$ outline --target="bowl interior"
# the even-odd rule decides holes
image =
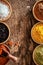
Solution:
[[[43,23],[41,22],[39,22],[35,24],[32,28],[31,32],[31,36],[34,42],[38,43],[39,44],[43,44]]]
[[[43,45],[40,45],[36,47],[33,53],[33,59],[36,65],[43,65]]]
[[[4,0],[0,0],[0,20],[3,21],[9,18],[11,14],[12,8],[11,10],[11,6],[8,1]]]
[[[7,25],[1,22],[0,23],[0,43],[1,43],[7,40],[9,36],[9,29]]]
[[[43,9],[39,9],[42,8],[40,4],[42,4],[43,6],[43,1],[38,1],[34,4],[33,9],[33,15],[35,18],[37,20],[42,22],[43,20]]]
[[[2,51],[3,55],[2,56],[0,55],[0,63],[1,65],[5,65],[9,60],[9,58],[8,58],[6,53]],[[2,48],[3,48],[10,52],[9,47],[8,47],[4,44],[0,44],[0,53],[1,55],[1,52]]]

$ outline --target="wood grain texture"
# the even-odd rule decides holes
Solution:
[[[35,20],[32,14],[32,8],[34,4],[36,1],[34,0],[8,0],[12,7],[12,16],[4,23],[7,23],[9,25],[11,33],[9,41],[10,40],[12,40],[14,43],[14,44],[11,48],[10,46],[11,52],[13,55],[21,58],[19,63],[17,64],[16,65],[35,65],[32,58],[32,54],[34,49],[37,45],[36,43],[35,45],[35,41],[34,43],[31,37],[31,29],[34,24],[38,22],[38,21]],[[15,64],[16,63],[10,60],[6,65],[15,65]],[[16,47],[15,43],[17,43],[18,44]],[[28,7],[26,6],[30,6],[30,8]]]

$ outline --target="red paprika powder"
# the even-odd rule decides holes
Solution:
[[[8,51],[9,51],[5,45],[4,44],[0,44],[0,65],[5,65],[8,61],[9,60],[5,52],[3,52],[3,49],[7,50]],[[2,55],[3,53],[3,57]]]

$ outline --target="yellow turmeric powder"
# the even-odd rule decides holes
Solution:
[[[34,25],[31,32],[32,39],[36,42],[40,44],[40,43],[43,44],[43,23],[38,23]]]

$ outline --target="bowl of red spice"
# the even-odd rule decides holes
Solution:
[[[10,52],[10,49],[8,48],[9,47],[4,44],[0,44],[0,63],[1,65],[5,65],[9,60],[8,56],[7,58],[7,53],[6,53],[2,50],[4,49],[9,52]]]
[[[15,62],[18,63],[20,59],[19,57],[13,56],[10,52],[10,48],[6,45],[2,43],[0,45],[0,63],[1,65],[5,65],[10,59]]]
[[[4,21],[8,19],[11,15],[12,11],[12,8],[10,4],[7,0],[0,0],[0,21]]]
[[[32,12],[33,10],[33,16],[34,16],[36,20],[43,22],[43,0],[39,0],[41,1],[37,1],[34,5],[33,8]]]
[[[5,23],[4,22],[0,22],[0,44],[3,43],[7,42],[10,36],[10,30],[9,26]]]

